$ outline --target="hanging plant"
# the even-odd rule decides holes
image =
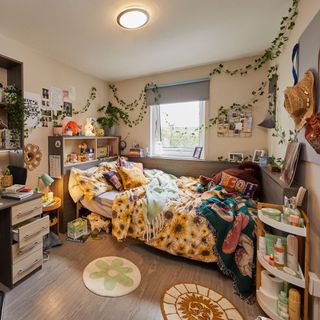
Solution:
[[[124,112],[133,111],[139,108],[139,114],[135,120],[131,120],[129,116],[124,123],[131,128],[141,123],[147,111],[148,106],[147,105],[146,95],[148,90],[151,90],[154,96],[154,103],[155,105],[159,104],[160,100],[160,94],[157,85],[151,82],[146,84],[139,94],[138,98],[129,103],[125,102],[124,100],[119,98],[118,93],[118,88],[114,84],[110,84],[109,87],[112,91],[115,101],[119,104],[118,109]]]
[[[24,100],[22,95],[22,91],[14,85],[11,85],[4,88],[4,95],[5,109],[7,113],[9,127],[12,133],[12,137],[15,142],[15,146],[17,149],[21,147],[21,140],[23,132],[25,119],[29,116],[28,111],[24,104]]]
[[[73,113],[76,115],[78,114],[87,112],[90,107],[92,102],[96,99],[96,95],[97,89],[94,87],[92,87],[90,93],[89,97],[86,101],[86,105],[85,103],[84,107],[77,111],[78,110],[73,109]],[[66,116],[64,115],[62,119]]]
[[[263,67],[267,63],[272,61],[279,57],[283,50],[284,44],[288,41],[290,32],[294,28],[296,19],[298,14],[298,6],[299,0],[293,0],[291,6],[288,10],[288,15],[282,18],[280,25],[280,29],[278,34],[269,47],[265,50],[263,54],[257,58],[252,62],[243,67],[231,70],[225,68],[224,64],[220,64],[210,72],[210,76],[221,74],[223,73],[231,75],[246,75],[250,71],[254,70],[255,71]]]
[[[278,139],[278,144],[285,144],[289,142],[297,141],[297,135],[295,131],[291,130],[290,130],[287,132],[284,130],[278,122],[276,122],[276,125],[272,134],[272,137],[274,137]]]

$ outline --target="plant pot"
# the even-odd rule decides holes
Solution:
[[[116,130],[115,126],[114,126],[110,128],[106,126],[102,129],[104,129],[104,135],[107,136],[114,136],[115,134],[115,128]]]
[[[1,180],[1,186],[4,187],[9,187],[13,185],[13,176],[11,175],[5,175],[7,176],[3,176]]]
[[[63,127],[53,127],[53,135],[56,136],[62,136],[63,134]]]

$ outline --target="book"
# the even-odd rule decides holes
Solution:
[[[7,198],[12,199],[22,200],[29,197],[33,195],[33,191],[32,190],[28,192],[9,193],[3,193],[2,196],[3,198]]]
[[[21,192],[24,188],[25,190],[25,185],[17,184],[13,184],[13,185],[4,189],[3,193],[7,193],[9,194]]]

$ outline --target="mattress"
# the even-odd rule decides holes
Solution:
[[[119,192],[114,190],[113,190],[106,192],[91,200],[81,199],[80,201],[82,205],[90,211],[101,215],[105,217],[110,218],[112,217],[112,209],[113,201]]]

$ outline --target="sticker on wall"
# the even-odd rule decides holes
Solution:
[[[42,158],[42,154],[40,150],[39,146],[32,144],[27,144],[24,149],[24,162],[27,169],[31,171],[33,170],[40,165],[40,162]]]

